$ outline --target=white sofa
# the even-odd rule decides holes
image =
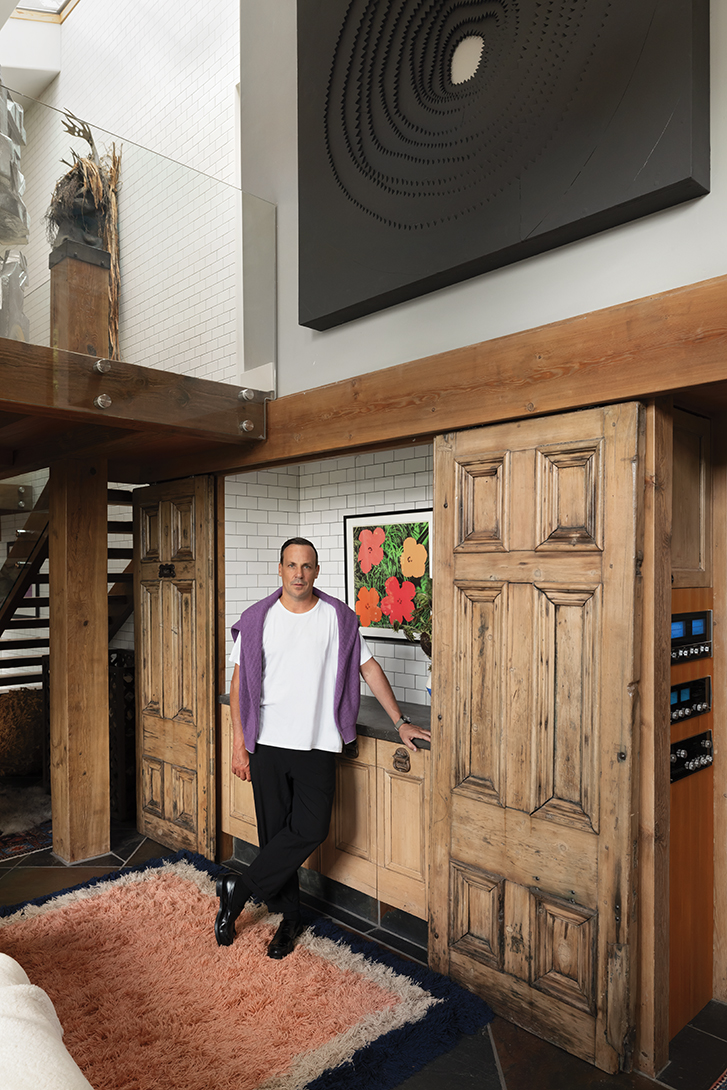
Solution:
[[[50,998],[41,988],[32,984],[21,965],[8,955],[0,953],[0,1087],[4,1090],[92,1090],[92,1087],[63,1044],[63,1030]]]

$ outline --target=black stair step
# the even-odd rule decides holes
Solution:
[[[40,684],[44,681],[42,674],[36,675],[37,674],[3,676],[0,671],[0,688]]]
[[[107,524],[108,532],[110,533],[129,534],[129,535],[133,534],[133,521],[109,520]]]
[[[30,657],[12,657],[0,659],[0,677],[2,677],[2,671],[9,669],[15,670],[24,667],[42,667],[42,657],[37,655]]]
[[[14,629],[47,628],[49,625],[49,618],[23,617],[13,617],[7,624],[5,629],[6,631]]]
[[[0,651],[13,650],[35,650],[48,653],[48,638],[29,638],[17,639],[0,639]]]
[[[108,559],[118,559],[133,560],[133,547],[108,547]]]
[[[126,505],[131,506],[133,502],[133,491],[129,491],[120,489],[109,488],[107,493],[108,497],[108,503],[116,505]]]
[[[34,597],[29,599],[24,599],[22,605],[18,607],[19,610],[41,608],[49,608],[49,597]],[[19,615],[18,611],[16,611],[15,616]]]
[[[119,572],[117,573],[108,573],[108,583],[126,583],[130,584],[133,583],[133,572]]]

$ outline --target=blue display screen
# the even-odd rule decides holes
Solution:
[[[696,636],[705,635],[705,621],[703,617],[698,619],[692,619],[692,635]]]
[[[671,691],[670,695],[671,699],[670,701],[672,705],[676,704],[678,699],[676,691]]]
[[[680,690],[679,697],[680,701],[685,701],[689,700],[690,694],[690,688],[684,688]]]
[[[683,621],[672,621],[671,626],[671,638],[674,639],[683,637],[685,633],[685,625]]]

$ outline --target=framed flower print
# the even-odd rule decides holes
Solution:
[[[346,602],[356,613],[367,638],[406,640],[404,627],[415,627],[423,605],[431,602],[432,568],[432,509],[344,516],[344,541],[346,584]]]

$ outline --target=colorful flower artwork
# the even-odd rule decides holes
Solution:
[[[344,520],[347,575],[346,583],[347,601],[355,611],[367,636],[401,639],[405,637],[401,627],[414,623],[424,600],[431,602],[431,510],[402,512],[383,515],[346,516]]]

